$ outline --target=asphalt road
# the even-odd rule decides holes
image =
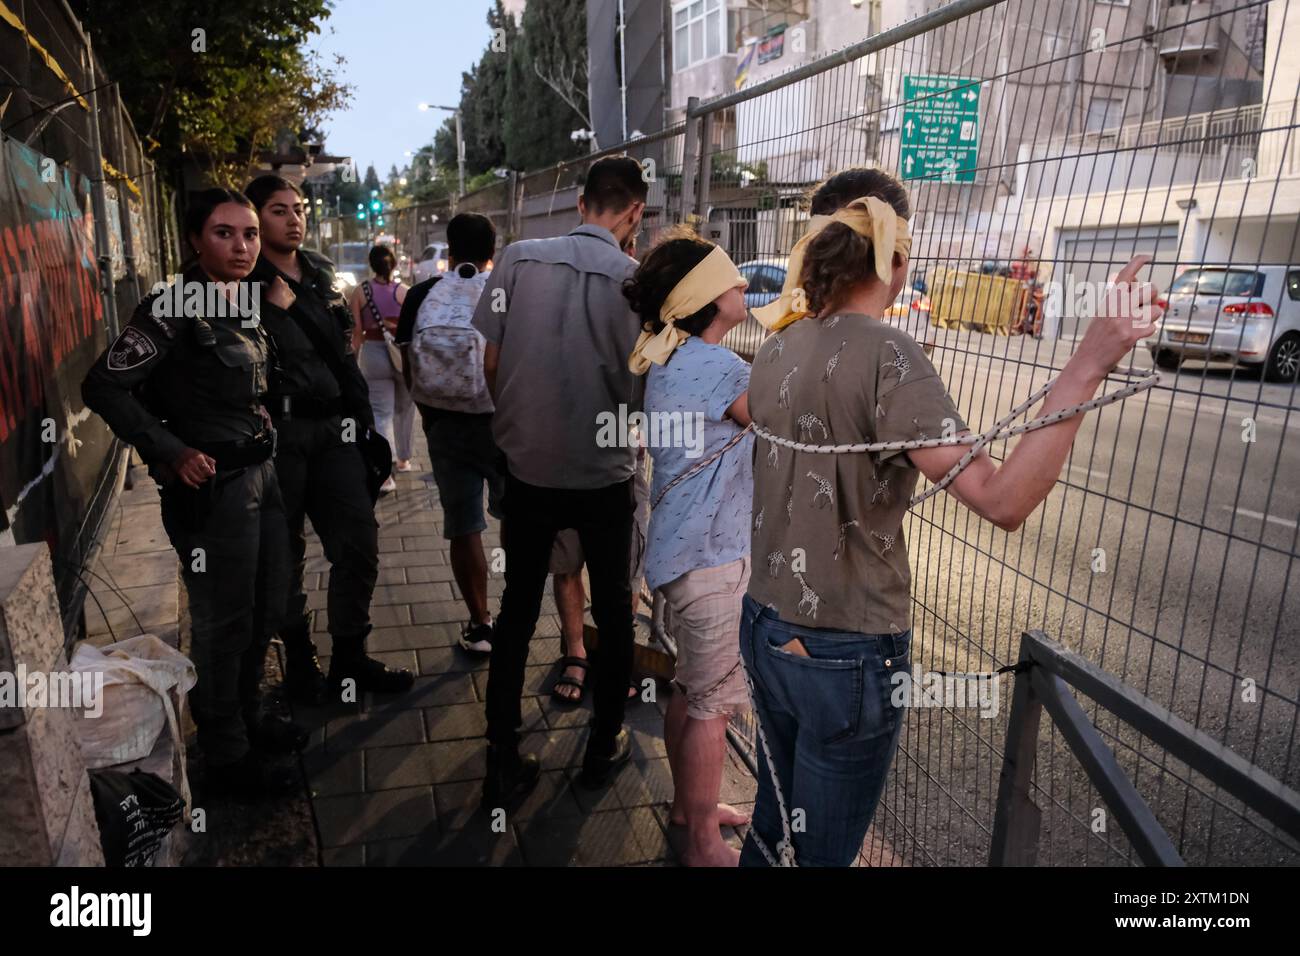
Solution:
[[[1294,587],[1300,513],[1300,398],[1293,387],[1263,383],[1256,372],[1189,364],[1148,392],[1088,414],[1058,487],[1020,531],[1009,535],[976,518],[946,494],[914,508],[906,527],[917,604],[914,670],[989,671],[1015,660],[1021,631],[1039,628],[1292,788],[1300,788],[1296,735],[1300,681],[1300,591]],[[879,824],[899,852],[916,864],[985,862],[1012,685],[1003,679],[998,716],[984,719],[974,709],[912,709]],[[1084,700],[1086,707],[1189,863],[1300,863],[1300,854],[1202,777]],[[934,362],[971,427],[988,427],[1068,360],[1073,344],[940,331]],[[1129,844],[1045,718],[1038,764],[1036,802],[1044,813],[1040,863],[1123,863]],[[1150,369],[1149,357],[1140,350],[1133,365]],[[1003,458],[1010,442],[992,450]]]

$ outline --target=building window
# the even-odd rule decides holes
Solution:
[[[1086,125],[1086,132],[1097,132],[1114,128],[1122,124],[1124,112],[1124,100],[1117,98],[1093,97],[1089,103]]]
[[[674,71],[680,71],[727,52],[730,45],[726,35],[727,13],[722,0],[690,0],[673,6],[673,31]]]

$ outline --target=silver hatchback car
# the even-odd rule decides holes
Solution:
[[[1167,293],[1167,306],[1160,333],[1146,342],[1155,363],[1161,369],[1176,370],[1183,360],[1224,361],[1262,368],[1268,381],[1293,382],[1300,371],[1300,266],[1263,265],[1256,267],[1197,267],[1186,270],[1173,281]]]

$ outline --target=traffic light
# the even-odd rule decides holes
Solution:
[[[378,227],[383,227],[385,224],[384,216],[380,215],[375,222]]]
[[[370,204],[371,210],[377,214],[381,213],[383,209],[383,203],[377,199],[373,199]]]

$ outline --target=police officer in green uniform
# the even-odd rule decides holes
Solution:
[[[267,404],[279,434],[277,468],[288,520],[291,572],[285,623],[280,632],[286,651],[286,690],[296,703],[317,703],[325,683],[316,658],[304,588],[305,550],[304,516],[310,518],[330,566],[327,613],[332,648],[327,693],[332,700],[342,696],[348,678],[354,692],[394,693],[409,690],[414,678],[410,671],[392,669],[365,655],[365,641],[371,629],[370,604],[378,574],[377,524],[358,439],[374,425],[367,385],[350,350],[351,318],[342,295],[334,289],[334,269],[329,259],[300,248],[305,234],[305,202],[297,186],[278,176],[266,174],[252,181],[245,190],[260,217],[262,246],[254,277],[266,283],[285,282],[293,293],[293,304],[286,310],[270,304],[263,311],[266,328],[276,344],[280,373]]]
[[[287,536],[282,501],[272,460],[276,438],[262,401],[267,392],[271,349],[257,316],[257,301],[247,281],[259,253],[259,223],[251,203],[239,193],[213,188],[197,195],[186,215],[186,234],[198,257],[178,283],[143,300],[115,342],[96,362],[81,387],[85,404],[103,417],[117,436],[135,447],[160,485],[163,523],[181,561],[193,630],[191,650],[198,682],[191,696],[209,787],[256,796],[286,790],[295,784],[297,775],[268,756],[305,746],[306,734],[292,723],[261,711],[259,687],[267,646],[281,619],[288,574]],[[291,293],[282,286],[268,292],[283,303],[291,303]]]

